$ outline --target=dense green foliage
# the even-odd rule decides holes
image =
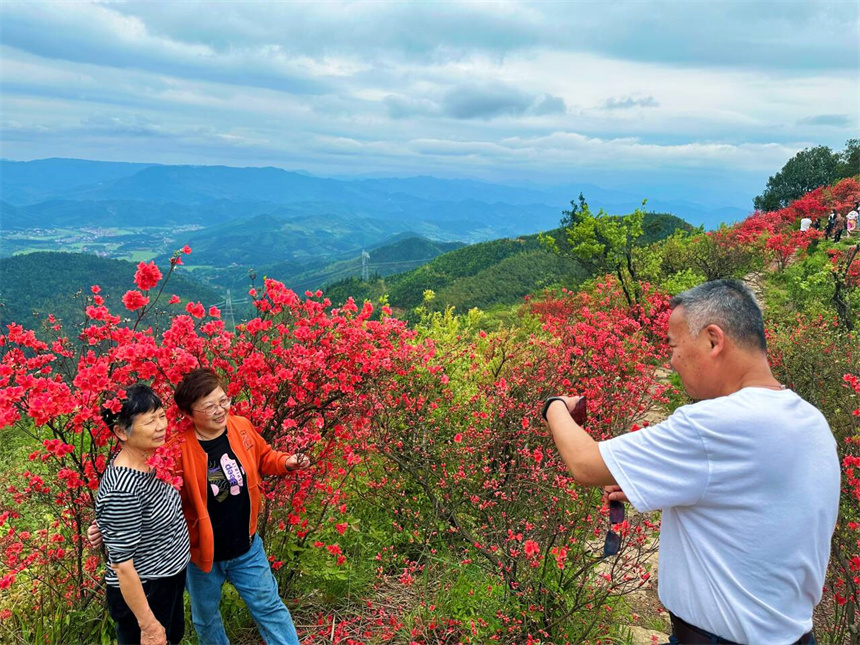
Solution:
[[[827,146],[818,146],[800,151],[785,164],[781,170],[769,178],[765,190],[753,200],[755,208],[760,211],[774,211],[786,207],[789,203],[815,188],[828,185],[843,178],[850,177],[860,172],[860,139],[851,139],[846,142],[845,150],[834,152]]]

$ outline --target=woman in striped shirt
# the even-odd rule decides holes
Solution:
[[[186,567],[189,560],[189,538],[178,492],[170,485],[158,479],[147,462],[157,448],[164,443],[167,422],[163,404],[151,388],[141,383],[127,389],[127,396],[118,413],[104,412],[105,421],[119,439],[121,449],[106,470],[99,487],[96,503],[96,517],[107,551],[109,564],[106,574],[108,608],[115,622],[119,644],[161,645],[180,642],[184,634],[184,614],[183,595]]]

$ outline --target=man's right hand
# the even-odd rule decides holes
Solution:
[[[626,495],[619,485],[614,484],[610,485],[604,486],[603,499],[604,503],[608,503],[610,501],[617,501],[630,503]]]
[[[152,621],[145,625],[141,625],[141,645],[167,645],[166,634],[164,627],[153,617]]]
[[[95,520],[93,521],[87,530],[86,536],[88,541],[93,548],[97,548],[101,547],[103,540],[102,535]]]

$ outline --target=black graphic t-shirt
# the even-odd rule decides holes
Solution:
[[[231,448],[226,432],[210,441],[200,441],[201,446],[207,454],[207,506],[214,533],[214,561],[222,561],[239,557],[249,550],[250,499],[247,488],[247,479],[244,469]]]

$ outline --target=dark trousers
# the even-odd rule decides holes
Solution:
[[[663,645],[740,645],[731,640],[726,639],[690,624],[670,612],[669,613],[672,625],[672,632],[669,643]],[[811,631],[802,636],[790,645],[815,645],[817,644]]]
[[[167,641],[172,644],[178,645],[184,636],[185,627],[183,595],[186,572],[184,568],[181,572],[169,577],[141,581],[149,606],[156,618],[165,629]],[[137,619],[126,603],[118,587],[107,586],[106,595],[109,612],[116,624],[118,645],[140,644],[141,634]]]

